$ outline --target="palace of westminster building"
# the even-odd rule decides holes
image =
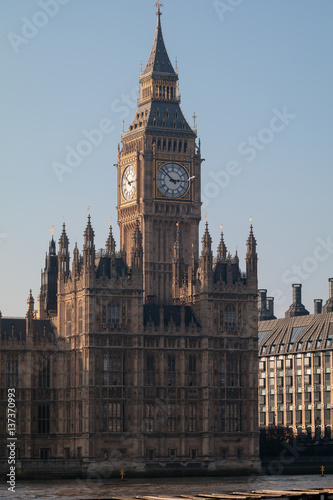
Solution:
[[[1,437],[0,472],[6,471],[6,422],[7,388],[15,387],[17,408],[17,465],[26,476],[41,473],[86,475],[93,469],[103,468],[104,474],[119,474],[119,468],[133,474],[204,473],[253,472],[259,469],[258,423],[257,252],[252,226],[247,242],[246,273],[241,272],[238,255],[232,256],[227,251],[222,232],[215,259],[207,222],[200,246],[199,241],[199,224],[201,220],[201,150],[196,133],[188,124],[181,110],[178,77],[169,59],[162,35],[160,2],[158,2],[156,33],[147,65],[141,73],[137,112],[127,131],[122,134],[122,147],[118,149],[117,170],[118,222],[120,230],[119,252],[110,227],[105,249],[97,252],[94,242],[94,232],[90,215],[84,233],[84,243],[82,255],[76,244],[71,257],[65,223],[57,247],[52,236],[42,276],[37,308],[30,291],[26,319],[0,318],[0,393],[1,397],[0,426]]]
[[[230,256],[222,234],[215,258],[207,222],[199,245],[199,224],[201,220],[201,149],[195,130],[189,126],[181,110],[178,76],[169,59],[162,35],[160,1],[158,7],[156,33],[147,65],[141,73],[137,112],[127,131],[123,133],[117,161],[117,204],[120,239],[118,252],[111,226],[104,250],[96,250],[90,214],[85,228],[82,254],[76,244],[71,257],[65,223],[57,247],[52,235],[46,257],[37,307],[30,291],[26,318],[0,318],[0,474],[7,474],[7,388],[16,388],[17,471],[30,478],[42,474],[85,476],[101,473],[106,478],[124,469],[129,474],[209,474],[254,473],[260,470],[259,447],[259,426],[283,425],[297,432],[326,435],[331,433],[333,317],[333,280],[330,280],[330,297],[323,309],[320,301],[315,301],[315,314],[310,316],[301,302],[301,285],[294,285],[294,299],[285,319],[277,320],[274,316],[272,299],[266,297],[266,290],[259,290],[259,316],[258,311],[258,259],[252,225],[247,242],[246,273],[241,272],[238,255]]]

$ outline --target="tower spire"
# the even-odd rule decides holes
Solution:
[[[227,249],[225,244],[224,239],[223,227],[221,225],[221,236],[220,243],[218,249],[218,260],[223,261],[221,260],[225,260],[227,255]]]
[[[159,22],[160,20],[160,18],[162,14],[161,10],[161,7],[165,6],[163,4],[160,0],[159,0],[158,0],[155,5],[156,6],[158,10],[156,14],[158,17]]]

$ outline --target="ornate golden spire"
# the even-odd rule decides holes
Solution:
[[[155,14],[160,17],[162,15],[161,8],[162,7],[164,6],[162,2],[159,0],[158,0],[155,5],[158,9],[157,13]]]

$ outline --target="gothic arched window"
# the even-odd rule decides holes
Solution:
[[[233,305],[229,304],[225,309],[225,327],[228,328],[235,328],[235,308]]]

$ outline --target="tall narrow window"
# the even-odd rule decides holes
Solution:
[[[67,305],[66,312],[66,332],[68,336],[70,336],[72,332],[72,327],[71,329],[72,323],[72,316],[71,305]]]
[[[70,405],[67,405],[66,410],[66,432],[69,433],[71,432],[71,409]]]
[[[197,384],[197,375],[196,356],[194,355],[190,355],[189,358],[189,374],[188,372],[189,378],[189,386],[196,386]]]
[[[240,362],[238,358],[227,358],[227,386],[230,387],[239,387],[240,373]]]
[[[122,408],[122,404],[120,403],[109,403],[108,410],[108,431],[111,432],[121,432],[123,429]]]
[[[107,375],[108,363],[107,354],[104,354],[103,359],[103,385],[106,385],[107,383]]]
[[[7,387],[10,388],[14,388],[18,386],[18,358],[15,356],[8,356],[7,359]]]
[[[189,404],[188,409],[188,431],[191,432],[196,432],[197,430],[197,407],[195,403],[191,404]]]
[[[235,328],[235,307],[232,305],[227,305],[225,309],[225,328]]]
[[[154,366],[154,355],[150,354],[148,354],[146,358],[146,385],[149,386],[153,386],[154,384],[155,377]]]
[[[81,334],[83,331],[83,310],[82,301],[80,301],[78,309],[79,324],[78,325],[79,334]]]
[[[111,308],[112,315],[112,322],[118,324],[119,322],[119,304],[116,302],[112,302],[112,310]]]
[[[154,405],[152,404],[146,404],[146,409],[145,428],[146,432],[153,432],[154,430]]]
[[[222,355],[221,360],[221,387],[225,387],[225,359],[224,355]]]
[[[50,388],[50,360],[51,359],[48,358],[41,360],[41,364],[39,369],[38,380],[38,384],[39,388]]]
[[[82,403],[79,403],[78,408],[78,432],[81,433],[83,432],[83,410]]]
[[[39,405],[38,408],[38,433],[41,434],[48,434],[50,431],[50,412],[49,405]]]
[[[83,384],[83,360],[81,356],[79,359],[79,386],[82,386]]]
[[[70,357],[68,357],[67,362],[67,388],[70,388],[71,386],[71,361]]]
[[[225,403],[222,403],[221,406],[221,432],[225,432],[226,428],[226,416],[225,407]]]
[[[173,355],[168,355],[168,386],[175,386],[176,380],[175,360],[175,356]]]
[[[167,409],[167,415],[168,431],[171,432],[175,432],[176,430],[176,419],[175,408],[175,404],[168,404]]]
[[[109,355],[109,385],[117,386],[118,385],[122,385],[122,371],[123,373],[122,364],[122,356],[120,352],[111,352]]]

